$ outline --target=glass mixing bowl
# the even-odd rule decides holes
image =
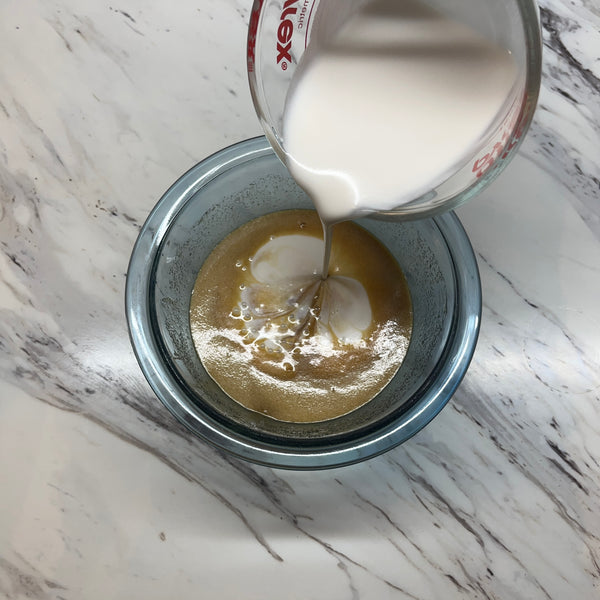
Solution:
[[[459,219],[452,212],[429,219],[396,223],[366,219],[359,223],[384,243],[402,267],[410,290],[414,311],[413,334],[405,360],[389,385],[377,397],[353,412],[331,420],[314,423],[284,423],[245,408],[227,396],[206,373],[195,351],[189,324],[190,299],[196,276],[207,256],[226,235],[249,220],[273,211],[292,208],[313,208],[310,200],[293,180],[264,137],[247,140],[216,153],[187,172],[165,193],[149,216],[134,247],[127,275],[126,311],[133,348],[145,377],[162,403],[198,437],[240,458],[277,468],[314,469],[341,466],[367,459],[401,444],[430,422],[450,399],[466,371],[475,348],[480,323],[481,291],[476,259]]]

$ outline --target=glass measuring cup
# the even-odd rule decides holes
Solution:
[[[424,0],[420,2],[475,30],[485,38],[510,52],[517,68],[515,82],[496,117],[474,147],[426,191],[389,209],[377,211],[374,216],[402,220],[433,215],[455,207],[475,195],[501,172],[515,154],[531,122],[537,101],[541,75],[541,37],[537,6],[533,0]],[[281,160],[289,165],[292,160],[287,150],[283,124],[286,101],[295,73],[308,51],[317,52],[320,44],[334,36],[351,15],[366,5],[374,4],[373,0],[255,0],[250,19],[247,49],[247,62],[250,88],[254,104],[267,138]],[[386,134],[402,139],[402,131],[390,131]],[[398,178],[402,176],[402,165],[398,164]]]

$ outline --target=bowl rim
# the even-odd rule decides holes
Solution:
[[[393,421],[379,430],[369,432],[363,437],[348,443],[338,441],[320,446],[290,448],[251,438],[239,432],[223,429],[222,425],[197,407],[191,408],[181,397],[184,390],[175,374],[161,362],[160,341],[156,339],[152,325],[151,292],[150,287],[155,260],[160,251],[164,239],[182,207],[204,186],[216,177],[246,162],[274,153],[265,136],[259,136],[229,146],[204,159],[181,176],[163,195],[149,214],[134,245],[127,272],[125,295],[125,308],[130,340],[140,368],[156,396],[176,418],[202,440],[239,458],[266,466],[302,470],[313,470],[345,466],[377,456],[408,440],[435,418],[450,399],[465,375],[474,353],[479,333],[482,305],[481,283],[476,258],[467,235],[457,216],[451,211],[432,218],[445,242],[452,261],[457,292],[454,315],[453,332],[444,351],[447,360],[434,373],[432,380],[420,399],[403,414],[401,422]]]

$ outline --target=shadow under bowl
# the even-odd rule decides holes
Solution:
[[[181,177],[158,202],[142,228],[132,254],[127,275],[126,310],[132,344],[143,373],[163,404],[200,438],[237,457],[268,466],[298,469],[317,469],[341,466],[368,459],[401,444],[429,423],[446,404],[464,376],[476,346],[481,314],[481,289],[476,260],[466,234],[454,213],[409,222],[390,222],[374,219],[362,219],[359,224],[377,237],[396,258],[406,277],[413,305],[413,333],[405,360],[391,382],[374,399],[347,415],[316,423],[285,423],[247,409],[227,396],[206,372],[194,348],[189,321],[190,298],[198,272],[211,251],[225,236],[249,220],[277,210],[314,207],[308,197],[296,184],[263,136],[239,143],[208,157]]]

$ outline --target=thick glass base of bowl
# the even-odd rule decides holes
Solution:
[[[413,334],[406,357],[392,381],[371,401],[347,415],[316,423],[291,423],[279,421],[247,409],[227,396],[206,372],[196,353],[189,325],[190,298],[197,274],[207,256],[226,235],[253,218],[275,211],[294,208],[312,208],[312,202],[296,184],[263,136],[236,144],[209,157],[187,172],[164,194],[145,222],[132,253],[127,277],[126,310],[132,344],[143,373],[162,403],[200,438],[237,457],[268,466],[298,469],[317,469],[341,466],[368,459],[403,443],[433,419],[446,404],[464,376],[476,346],[481,314],[481,288],[476,260],[467,237],[454,212],[432,218],[395,223],[363,218],[359,224],[379,238],[395,257],[406,276],[413,304]]]

